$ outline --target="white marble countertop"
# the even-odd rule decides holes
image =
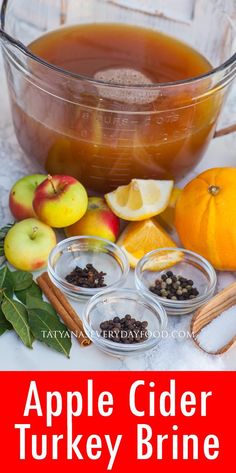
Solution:
[[[27,349],[17,338],[14,332],[8,332],[0,337],[0,370],[7,370],[236,370],[236,345],[224,355],[217,356],[207,355],[198,348],[188,335],[191,316],[183,316],[181,317],[169,317],[168,326],[169,335],[167,339],[162,339],[155,350],[142,356],[122,359],[111,357],[102,353],[93,345],[82,349],[74,338],[73,342],[70,360],[35,341],[33,350]],[[0,190],[0,226],[12,220],[8,207],[8,194],[13,183],[22,176],[37,171],[20,149],[15,137],[12,124],[5,78],[2,64],[0,59]],[[210,167],[221,166],[236,166],[236,134],[222,138],[218,138],[212,142],[203,160],[191,175],[185,179],[188,180],[201,171]],[[236,273],[219,273],[218,278],[218,288],[222,288],[228,284],[236,280]],[[228,115],[235,116],[235,101],[228,110]],[[132,272],[126,285],[131,288],[134,284]],[[78,313],[83,310],[82,304],[78,304]],[[179,338],[175,335],[179,330]]]

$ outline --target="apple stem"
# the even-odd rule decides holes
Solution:
[[[32,240],[34,240],[38,231],[38,227],[36,225],[34,228],[33,226],[33,231],[31,237]]]
[[[48,175],[48,179],[51,184],[52,187],[55,194],[57,194],[57,192],[55,186],[53,182],[53,179],[51,175]]]

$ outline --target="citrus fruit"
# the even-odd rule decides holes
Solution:
[[[153,257],[148,261],[147,261],[143,267],[143,270],[154,271],[160,271],[165,270],[172,267],[177,264],[181,261],[183,257],[183,253],[179,250],[172,251],[165,250],[161,251],[160,251],[158,255],[153,255]]]
[[[180,188],[174,187],[172,191],[170,199],[167,208],[159,215],[158,216],[158,222],[162,225],[169,231],[173,231],[175,227],[175,209],[177,201],[182,191]]]
[[[133,222],[128,225],[123,232],[116,243],[125,251],[131,267],[134,268],[137,264],[140,258],[141,258],[147,253],[151,251],[159,248],[170,247],[175,247],[176,245],[174,242],[161,226],[153,219],[148,219],[141,222]]]
[[[215,269],[236,271],[236,168],[225,168],[212,168],[202,173],[186,185],[178,199],[176,207],[175,223],[178,234],[185,248],[196,252],[200,254],[210,261]]]
[[[119,217],[125,220],[132,221],[139,221],[144,220],[163,212],[168,205],[173,185],[173,181],[169,180],[148,180],[134,179],[127,185],[118,187],[116,190],[105,195],[107,203],[113,212]]]

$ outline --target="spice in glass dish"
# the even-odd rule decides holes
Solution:
[[[175,275],[172,271],[168,271],[161,275],[161,279],[156,279],[154,285],[150,286],[150,291],[162,298],[173,300],[181,300],[179,301],[195,299],[199,294],[198,289],[194,287],[194,282],[190,279],[188,279],[180,275]]]
[[[85,288],[99,288],[106,287],[105,280],[106,273],[105,273],[101,271],[100,272],[91,264],[87,264],[85,268],[83,268],[76,266],[74,270],[69,274],[65,277],[66,281],[71,284]]]
[[[148,339],[148,330],[147,332],[148,322],[146,321],[138,321],[130,315],[128,313],[125,317],[121,318],[117,316],[110,320],[106,320],[100,324],[101,336],[109,340],[117,343],[130,344],[139,343],[144,341]]]

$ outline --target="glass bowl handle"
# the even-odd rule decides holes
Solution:
[[[220,122],[218,126],[218,130],[217,128],[214,135],[214,138],[217,138],[225,136],[236,132],[236,122],[232,123],[232,118],[236,117],[235,116],[236,96],[236,88],[234,84],[232,88],[226,101],[225,107],[223,109],[223,118],[222,122],[220,116]]]

